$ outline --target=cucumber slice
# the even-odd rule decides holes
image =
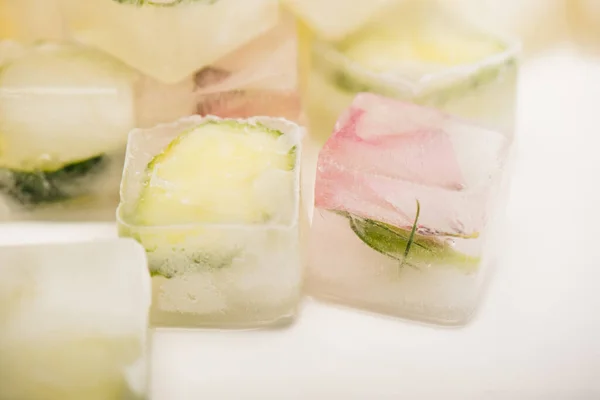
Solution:
[[[101,172],[105,164],[105,156],[101,155],[85,160],[72,163],[54,171],[23,171],[0,169],[0,190],[10,196],[23,205],[34,205],[59,202],[86,193],[85,187],[91,175]]]
[[[96,157],[101,154],[112,153],[125,147],[128,133],[135,125],[134,95],[134,85],[137,74],[126,66],[108,56],[91,49],[68,44],[43,44],[24,48],[18,53],[12,45],[9,56],[0,55],[0,153],[0,168],[35,173],[42,171],[56,171],[71,164]]]
[[[498,41],[458,32],[447,32],[431,31],[425,28],[406,32],[406,26],[390,27],[381,27],[377,26],[340,44],[337,48],[350,59],[358,63],[368,70],[378,73],[382,73],[399,71],[401,73],[412,67],[419,73],[419,69],[427,71],[467,64],[472,64],[503,51],[504,46]]]
[[[146,180],[135,209],[133,219],[137,225],[156,226],[198,223],[237,223],[241,224],[262,223],[270,221],[283,210],[289,207],[286,201],[293,197],[294,171],[296,163],[296,148],[292,147],[281,131],[269,128],[259,123],[243,122],[236,120],[207,120],[182,133],[148,164]],[[280,198],[282,203],[277,205],[273,198]],[[281,196],[281,191],[287,192],[288,196]]]

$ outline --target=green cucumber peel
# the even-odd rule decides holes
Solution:
[[[437,87],[433,87],[418,93],[411,93],[408,88],[403,90],[390,85],[390,79],[373,75],[369,76],[368,72],[356,64],[343,59],[343,55],[334,48],[324,44],[313,47],[313,58],[315,62],[315,68],[319,69],[335,87],[344,93],[351,95],[362,92],[369,92],[399,99],[410,100],[418,104],[434,106],[441,106],[466,93],[494,83],[506,74],[515,73],[518,60],[516,56],[510,57],[500,63],[484,66],[466,78],[457,77],[456,82]],[[337,56],[329,60],[327,53],[336,52]]]
[[[42,169],[31,171],[22,171],[7,169],[2,169],[1,173],[6,177],[5,181],[0,180],[0,191],[9,195],[23,205],[32,206],[43,204],[50,204],[68,200],[73,197],[73,191],[79,192],[79,190],[68,190],[84,183],[79,181],[91,174],[95,174],[104,168],[105,155],[100,155],[86,160],[73,162],[53,171],[46,171]]]
[[[511,59],[503,64],[484,68],[472,76],[442,88],[429,90],[417,95],[413,96],[408,93],[403,94],[399,91],[390,89],[389,87],[375,82],[368,82],[368,79],[362,79],[353,77],[351,72],[339,70],[330,74],[330,78],[336,87],[341,91],[348,94],[354,94],[362,92],[368,92],[388,96],[399,99],[409,99],[418,104],[436,106],[442,106],[452,100],[462,95],[493,83],[516,65],[516,59]]]
[[[263,133],[267,133],[277,137],[282,136],[284,132],[270,128],[259,122],[253,123],[241,122],[234,120],[208,120],[202,122],[187,129],[182,132],[172,141],[168,145],[162,152],[154,157],[147,165],[147,170],[151,170],[155,167],[156,163],[160,161],[185,139],[186,136],[205,126],[209,125],[226,126],[242,133],[247,133],[245,129],[248,128],[259,130]]]

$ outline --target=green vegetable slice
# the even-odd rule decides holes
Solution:
[[[105,156],[101,155],[89,159],[65,165],[64,167],[54,171],[22,171],[6,169],[0,169],[0,191],[4,192],[22,204],[31,206],[48,203],[54,203],[64,201],[85,192],[86,179],[92,174],[100,172],[105,164]]]

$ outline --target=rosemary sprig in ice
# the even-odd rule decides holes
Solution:
[[[408,266],[418,269],[439,264],[450,265],[469,271],[476,269],[480,261],[479,257],[473,257],[455,250],[444,238],[452,238],[471,239],[476,238],[478,234],[470,235],[454,234],[439,232],[425,235],[420,233],[419,220],[421,212],[420,204],[417,199],[417,208],[414,222],[409,230],[378,221],[357,216],[347,212],[336,212],[349,219],[350,227],[360,240],[374,250],[399,262],[399,269]]]

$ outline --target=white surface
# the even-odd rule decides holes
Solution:
[[[467,328],[453,330],[432,328],[331,307],[308,301],[297,324],[290,329],[266,332],[160,332],[154,337],[153,400],[244,399],[274,400],[467,399],[519,399],[561,400],[600,399],[600,253],[596,247],[600,242],[600,61],[586,62],[568,49],[558,49],[530,62],[523,69],[521,86],[519,159],[509,208],[511,240],[478,316]],[[111,225],[71,226],[56,228],[1,226],[0,241],[13,243],[23,240],[111,237],[115,233]]]

